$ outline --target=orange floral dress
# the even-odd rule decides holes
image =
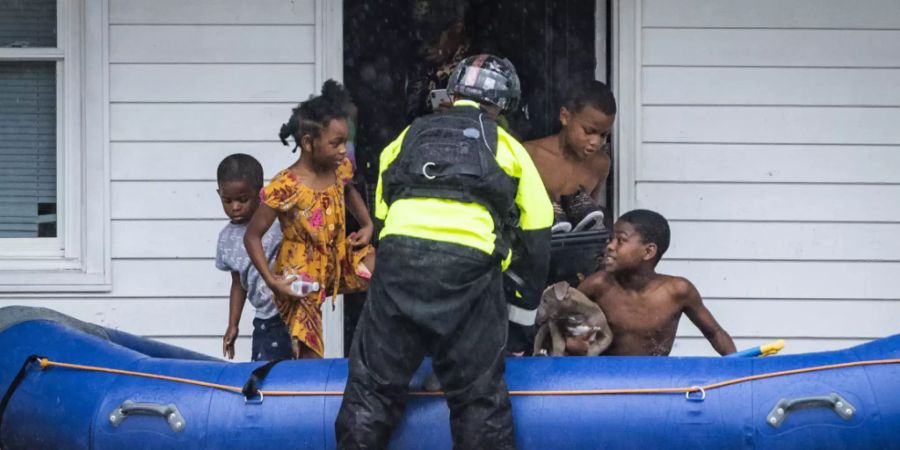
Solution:
[[[336,170],[336,183],[322,190],[317,191],[303,184],[295,174],[289,170],[280,171],[261,191],[261,200],[277,212],[283,235],[282,246],[275,261],[273,272],[278,275],[294,275],[309,281],[318,281],[320,290],[301,301],[276,296],[275,303],[292,336],[298,339],[319,355],[324,357],[321,308],[327,296],[334,296],[340,293],[365,290],[367,282],[356,274],[356,268],[369,253],[375,251],[371,245],[356,250],[351,247],[345,236],[345,187],[353,175],[351,162],[346,158]]]

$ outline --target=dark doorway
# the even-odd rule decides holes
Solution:
[[[572,83],[585,79],[594,79],[597,72],[597,36],[602,35],[605,46],[607,29],[597,30],[596,0],[344,0],[344,80],[358,107],[358,125],[356,147],[358,186],[365,194],[371,208],[378,171],[378,154],[392,140],[417,116],[430,112],[425,100],[430,89],[447,87],[436,74],[453,66],[454,59],[480,53],[491,53],[508,58],[515,65],[522,84],[522,99],[517,110],[506,114],[507,129],[522,142],[555,133],[559,130],[558,116],[562,97]],[[345,343],[349,344],[361,300],[353,299],[346,304],[347,322]],[[606,72],[607,61],[600,61],[602,72]],[[608,17],[604,10],[599,17]]]
[[[415,116],[428,112],[419,108],[428,92],[416,92],[416,84],[440,63],[426,63],[425,49],[440,42],[442,33],[458,19],[463,22],[468,45],[463,56],[479,53],[492,53],[511,59],[522,81],[523,98],[517,110],[507,115],[510,131],[523,141],[555,133],[558,129],[558,114],[561,97],[571,83],[579,79],[594,78],[597,65],[595,47],[597,32],[595,24],[596,0],[551,1],[545,0],[344,0],[344,82],[353,94],[359,109],[359,128],[356,142],[359,165],[369,183],[374,182],[377,175],[377,155]]]

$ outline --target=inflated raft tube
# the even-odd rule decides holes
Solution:
[[[19,323],[36,320],[54,321],[77,331],[86,333],[155,358],[193,359],[198,360],[221,361],[216,358],[179,347],[144,338],[128,333],[79,320],[72,317],[47,308],[18,306],[0,307],[0,334],[6,329]]]
[[[762,358],[676,357],[544,357],[508,359],[506,378],[511,394],[519,449],[644,449],[655,448],[678,449],[897,449],[900,436],[900,334],[845,350]],[[76,321],[36,319],[7,322],[0,334],[0,393],[15,385],[0,422],[0,442],[4,449],[210,449],[335,448],[334,423],[346,378],[346,360],[285,361],[274,366],[261,385],[263,395],[246,399],[239,391],[259,363],[233,363],[204,359],[153,357],[78,326]],[[391,443],[391,448],[451,449],[448,412],[443,398],[413,393]],[[410,389],[416,392],[426,371],[420,370]],[[43,357],[42,363],[25,363],[31,354]]]

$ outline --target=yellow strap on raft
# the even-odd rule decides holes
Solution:
[[[510,396],[554,396],[577,395],[611,395],[634,394],[688,394],[699,392],[705,396],[705,392],[731,385],[758,380],[812,372],[873,365],[900,364],[900,358],[894,359],[868,360],[816,366],[805,368],[781,371],[736,378],[702,386],[666,388],[639,388],[617,389],[525,391],[509,391]],[[42,369],[55,366],[70,369],[132,376],[176,382],[222,390],[241,394],[242,387],[231,386],[177,377],[108,368],[51,361],[46,358],[39,358],[39,364]],[[344,391],[277,391],[259,390],[265,396],[342,396]],[[433,397],[444,396],[443,392],[410,392],[409,395],[420,397]]]

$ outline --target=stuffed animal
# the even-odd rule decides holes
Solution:
[[[571,287],[567,282],[563,281],[552,285],[543,292],[536,320],[537,331],[534,347],[534,355],[546,355],[561,356],[566,355],[567,337],[587,343],[587,356],[597,356],[609,347],[613,337],[605,315],[601,308],[582,293]]]

